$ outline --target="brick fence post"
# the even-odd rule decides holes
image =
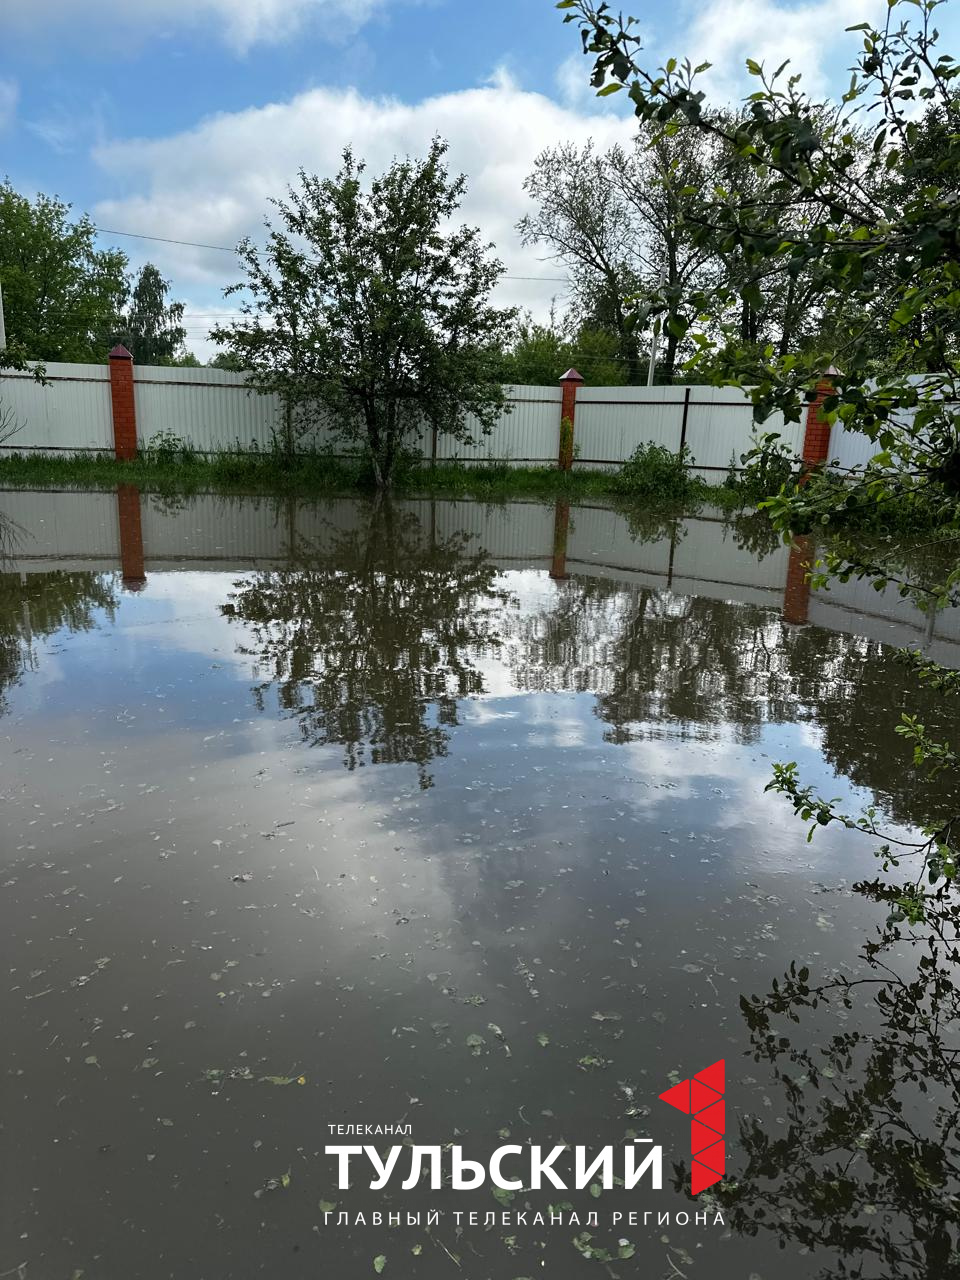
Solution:
[[[802,454],[805,472],[829,460],[830,449],[831,425],[824,417],[822,411],[823,402],[834,392],[834,377],[840,372],[832,366],[821,375],[815,387],[815,396],[808,406]]]
[[[808,620],[809,605],[811,592],[809,574],[813,566],[814,554],[812,538],[808,535],[798,535],[790,546],[782,614],[784,621],[793,625],[804,625]]]
[[[562,580],[567,578],[566,562],[570,514],[570,502],[558,499],[555,505],[555,517],[552,560],[550,572],[550,577],[556,580]]]
[[[558,455],[558,467],[562,470],[571,470],[574,454],[574,430],[577,392],[584,379],[575,368],[571,368],[559,379],[562,389],[561,416]]]
[[[140,591],[146,582],[142,525],[141,498],[139,489],[135,486],[122,484],[117,487],[118,520],[121,560],[122,581],[125,590]]]
[[[124,346],[118,344],[109,354],[111,400],[115,453],[116,459],[133,459],[136,455],[138,445],[134,393],[133,368],[133,356]]]

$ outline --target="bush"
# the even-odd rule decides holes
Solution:
[[[686,447],[678,454],[661,445],[642,442],[614,476],[612,484],[613,491],[632,498],[653,500],[665,503],[678,503],[700,495],[704,487],[702,479],[690,475],[688,469],[692,462],[692,456]]]
[[[192,463],[196,458],[196,451],[192,445],[168,428],[155,433],[146,444],[144,455],[147,461],[162,466],[170,466],[180,463]]]

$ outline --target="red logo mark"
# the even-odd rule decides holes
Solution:
[[[658,1096],[681,1112],[691,1115],[692,1193],[697,1194],[720,1180],[725,1170],[725,1149],[723,1137],[725,1130],[725,1104],[723,1098],[725,1087],[724,1060],[720,1060],[696,1074],[692,1079],[686,1079]]]

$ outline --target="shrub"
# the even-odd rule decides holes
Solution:
[[[661,445],[642,442],[614,476],[612,486],[615,492],[634,498],[640,498],[668,503],[682,502],[700,494],[704,487],[703,481],[697,477],[691,476],[688,469],[692,462],[692,456],[686,447],[678,454]]]
[[[178,463],[190,463],[196,459],[196,451],[192,445],[168,428],[155,433],[146,444],[144,455],[149,462],[168,466]]]

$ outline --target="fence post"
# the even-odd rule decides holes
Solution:
[[[550,578],[557,580],[567,579],[566,561],[570,513],[570,502],[562,500],[557,500],[555,506],[555,517],[552,562],[550,572]]]
[[[140,591],[146,582],[144,555],[140,491],[136,486],[122,484],[117,487],[118,517],[123,588],[133,591]]]
[[[109,354],[112,415],[116,459],[133,459],[137,452],[137,435],[133,375],[133,356],[122,344],[118,344]]]
[[[562,470],[571,470],[574,454],[574,431],[577,390],[584,380],[575,368],[571,368],[562,375],[560,382],[562,389],[561,414],[558,455],[558,467]]]
[[[805,471],[820,465],[829,459],[831,431],[831,424],[826,421],[822,413],[822,407],[824,400],[834,392],[833,378],[840,372],[831,365],[821,376],[816,385],[814,398],[808,406],[802,455]]]
[[[685,454],[691,391],[688,384],[685,389],[681,424],[680,441],[678,453],[678,457],[682,460]]]
[[[807,623],[811,591],[809,575],[813,565],[813,543],[810,535],[800,535],[795,538],[790,547],[784,594],[782,615],[785,622],[795,625],[802,625]]]

